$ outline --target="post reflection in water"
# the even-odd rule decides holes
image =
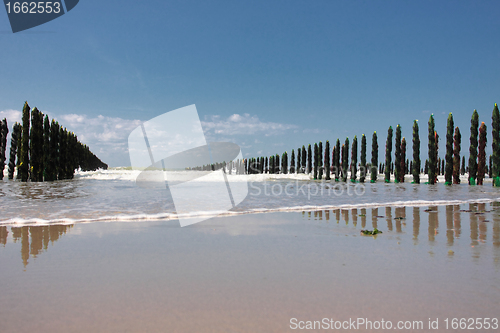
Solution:
[[[3,226],[1,226],[0,229],[0,244],[4,245],[5,246],[7,242],[7,238],[8,234],[7,227]]]
[[[397,207],[395,208],[396,222],[396,230],[398,233],[402,233],[402,224],[406,224],[405,220],[406,218],[406,207]]]
[[[346,224],[347,225],[348,225],[349,219],[349,211],[347,209],[343,209],[345,210],[342,210],[342,215],[344,220]]]
[[[378,228],[377,217],[378,215],[379,217],[379,212],[378,214],[379,209],[377,208],[373,208],[372,211],[372,227],[375,228],[373,229]]]
[[[455,205],[454,208],[453,221],[454,219],[454,235],[456,239],[460,238],[461,234],[461,218],[460,205]]]
[[[49,242],[53,245],[58,239],[70,229],[74,225],[52,225],[48,226],[33,226],[11,227],[12,237],[14,243],[21,242],[21,257],[24,267],[28,266],[30,256],[35,258],[44,251],[48,250]],[[0,227],[1,232],[5,233],[4,247],[7,242],[7,233],[8,235],[7,227]]]
[[[479,235],[478,228],[478,219],[476,214],[474,213],[477,209],[477,204],[471,203],[470,205],[469,203],[470,217],[470,234],[471,244],[469,244],[473,247],[478,245],[478,233]]]
[[[493,242],[494,260],[497,265],[500,265],[500,215],[497,210],[493,215]]]
[[[446,206],[446,220],[447,232],[446,230],[447,244],[449,246],[453,246],[454,242],[454,221],[453,223],[454,217],[454,207],[450,205]]]
[[[391,231],[393,230],[392,219],[392,212],[391,207],[386,207],[385,210],[387,225],[388,230]]]
[[[435,238],[438,234],[438,207],[436,206],[429,206],[428,219],[429,217],[428,238],[430,244],[434,244],[435,240]]]
[[[310,217],[313,211],[315,220],[328,220],[335,218],[338,224],[342,218],[346,225],[353,229],[363,230],[367,228],[368,214],[371,214],[372,227],[380,230],[384,233],[381,237],[390,237],[396,233],[412,235],[411,239],[414,246],[419,245],[420,230],[422,222],[428,225],[428,244],[433,247],[445,246],[448,257],[453,257],[455,252],[464,249],[460,247],[456,250],[452,248],[465,243],[471,248],[471,255],[474,260],[479,259],[485,250],[484,244],[493,246],[492,252],[495,264],[500,266],[500,203],[494,202],[490,204],[482,203],[457,204],[445,206],[411,207],[412,213],[407,217],[407,207],[389,207],[350,209],[319,210],[306,212]],[[26,237],[27,232],[13,228],[15,238]],[[32,241],[31,254],[35,256],[40,245]],[[379,219],[385,219],[387,223],[387,229],[378,225]],[[439,223],[440,218],[445,220],[446,224],[441,231],[440,236]],[[5,239],[6,229],[0,229],[0,240]],[[428,252],[433,256],[443,252],[434,250]],[[468,237],[463,237],[462,232],[470,233],[470,242]],[[31,235],[36,235],[43,231],[30,231]],[[381,209],[385,210],[385,215],[379,215]],[[351,214],[352,224],[348,222]],[[305,211],[301,213],[305,220]],[[424,214],[424,220],[422,220],[421,214]],[[25,261],[28,256],[24,255]]]
[[[478,206],[478,213],[479,226],[478,224],[479,230],[479,241],[483,243],[486,241],[487,235],[487,222],[484,213],[486,210],[485,203],[479,203]]]
[[[414,245],[416,245],[418,244],[418,240],[420,225],[420,207],[413,207],[413,235]]]
[[[29,227],[21,227],[21,254],[24,266],[26,267],[28,263],[29,255]]]
[[[481,221],[479,224],[479,241],[483,243],[485,243],[487,238],[487,222]]]
[[[493,245],[496,250],[500,249],[500,217],[499,210],[495,210],[493,216]],[[492,203],[497,205],[493,205],[493,207],[500,208],[500,203],[493,202],[495,203]]]
[[[351,212],[353,221],[353,225],[356,226],[357,226],[358,216],[357,209],[352,209]]]

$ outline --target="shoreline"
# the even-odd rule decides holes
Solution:
[[[449,200],[427,201],[420,200],[403,202],[399,201],[383,203],[368,203],[352,204],[332,205],[314,206],[310,205],[295,207],[271,208],[257,208],[246,211],[201,212],[197,214],[186,214],[164,213],[156,214],[152,215],[140,214],[136,216],[122,216],[104,217],[100,218],[75,220],[70,218],[66,219],[58,219],[50,221],[41,219],[8,221],[0,221],[0,226],[37,226],[62,225],[83,224],[105,222],[123,222],[127,223],[155,221],[175,221],[181,216],[182,218],[199,217],[206,217],[210,219],[221,217],[233,217],[245,215],[263,214],[276,213],[280,212],[284,213],[303,212],[311,212],[319,210],[329,210],[334,211],[338,210],[359,209],[366,209],[390,207],[398,208],[401,207],[409,208],[416,207],[439,206],[489,203],[500,202],[500,197],[492,199]]]
[[[27,332],[34,329],[41,332],[91,331],[100,332],[127,331],[212,332],[230,331],[247,332],[292,332],[290,320],[312,321],[330,318],[343,321],[352,318],[366,318],[372,321],[422,321],[427,325],[429,318],[439,321],[439,331],[446,331],[443,326],[445,318],[495,318],[500,279],[500,205],[487,203],[439,206],[427,212],[421,207],[393,207],[329,211],[324,210],[220,217],[186,228],[179,228],[174,221],[149,221],[145,223],[90,223],[71,226],[15,227],[17,242],[10,238],[0,251],[0,279],[7,285],[0,311],[9,320],[4,322],[6,332]],[[384,232],[376,237],[361,235],[359,230],[376,228]],[[60,235],[50,240],[49,234]]]

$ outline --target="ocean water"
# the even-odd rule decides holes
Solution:
[[[378,183],[340,183],[311,180],[308,175],[227,175],[229,182],[248,183],[248,195],[243,201],[229,211],[207,209],[205,204],[201,209],[195,194],[187,207],[180,211],[176,210],[169,188],[164,183],[159,186],[144,186],[135,182],[140,171],[117,168],[92,172],[77,172],[74,179],[62,181],[38,183],[25,183],[5,180],[0,183],[0,225],[41,225],[55,223],[71,224],[82,222],[111,221],[133,221],[166,219],[170,220],[187,215],[196,217],[224,215],[235,215],[262,212],[314,210],[321,209],[387,207],[442,205],[500,201],[500,189],[492,187],[491,180],[487,179],[484,186],[468,186],[466,176],[462,177],[460,185],[445,186],[443,177],[439,176],[439,183],[434,185],[411,184],[412,176],[406,176],[406,182],[398,184],[383,182],[383,175],[379,175]],[[207,176],[202,182],[196,182],[195,193],[208,193],[213,188],[215,180]],[[424,174],[421,182],[427,181]],[[184,175],[180,171],[179,178]]]

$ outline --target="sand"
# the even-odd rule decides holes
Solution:
[[[0,227],[0,280],[2,284],[0,308],[0,331],[5,332],[276,332],[298,331],[315,321],[330,325],[363,319],[378,323],[392,321],[393,331],[418,331],[394,329],[398,321],[421,322],[425,332],[429,331],[429,322],[438,323],[437,331],[446,331],[446,318],[450,326],[453,318],[499,318],[500,287],[500,213],[497,203],[448,206],[392,208],[257,214],[216,218],[182,229],[176,221],[116,222],[21,228]],[[376,237],[360,235],[360,230],[376,228],[384,232]],[[387,331],[371,329],[361,325],[359,331]]]

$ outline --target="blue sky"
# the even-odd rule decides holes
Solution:
[[[379,134],[380,160],[382,159],[388,126],[402,125],[404,137],[410,138],[413,119],[418,119],[421,127],[422,154],[426,153],[427,121],[431,112],[435,114],[438,134],[444,139],[447,115],[451,111],[463,135],[462,152],[468,155],[468,132],[472,110],[476,108],[490,130],[493,105],[500,102],[500,3],[496,1],[335,1],[328,0],[284,1],[176,1],[82,0],[72,11],[53,21],[26,31],[12,34],[5,10],[0,12],[0,116],[15,117],[25,100],[57,119],[76,134],[103,160],[113,166],[128,165],[127,135],[140,123],[168,111],[196,103],[208,140],[227,140],[239,143],[246,157],[275,154],[310,143],[367,134],[369,146],[374,129]],[[440,143],[440,155],[444,156],[444,140]]]

